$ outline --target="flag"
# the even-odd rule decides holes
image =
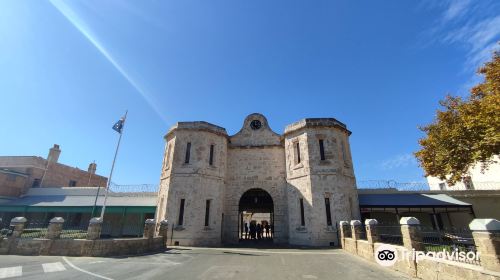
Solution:
[[[121,134],[122,133],[123,125],[124,127],[125,118],[123,117],[118,121],[116,122],[112,128],[114,130]]]

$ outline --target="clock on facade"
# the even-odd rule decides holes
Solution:
[[[258,120],[253,120],[252,122],[251,120],[250,127],[255,130],[260,129],[262,125],[260,121]]]

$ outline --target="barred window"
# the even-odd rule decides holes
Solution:
[[[304,209],[303,199],[301,198],[299,199],[300,207],[300,214],[301,222],[301,226],[305,226],[305,222]]]
[[[325,197],[325,205],[326,213],[327,225],[330,226],[332,225],[331,211],[330,208],[330,199],[327,197]]]
[[[181,199],[180,203],[180,207],[178,221],[178,225],[183,225],[184,208],[185,206],[185,199]]]
[[[300,147],[300,143],[298,142],[295,144],[296,148],[296,160],[297,162],[296,161],[297,164],[301,162]]]
[[[205,219],[205,224],[204,224],[205,226],[209,226],[209,220],[210,212],[210,208],[211,200],[206,200],[206,204]]]
[[[185,162],[187,165],[190,161],[190,154],[191,146],[191,142],[188,142],[187,144],[185,158]]]
[[[321,138],[319,141],[320,154],[320,158],[321,160],[325,160],[324,142],[323,138],[322,140]]]
[[[209,163],[209,165],[213,165],[214,159],[214,145],[212,145],[214,144],[210,145]]]

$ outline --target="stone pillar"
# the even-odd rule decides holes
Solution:
[[[360,239],[360,237],[362,229],[362,225],[361,221],[357,220],[351,220],[350,224],[351,226],[351,234],[354,241],[356,241]]]
[[[164,240],[164,242],[167,242],[168,237],[168,220],[163,220],[160,222],[159,235],[160,236],[162,236]]]
[[[103,220],[102,218],[93,217],[89,222],[89,224],[87,234],[87,240],[96,240],[100,238]]]
[[[406,249],[410,251],[414,249],[417,251],[423,251],[424,247],[422,243],[422,238],[420,230],[420,223],[418,219],[414,217],[403,217],[400,219],[401,233],[402,233],[403,245]]]
[[[151,239],[154,237],[155,229],[155,219],[148,219],[145,221],[143,237],[146,238]]]
[[[10,225],[13,231],[11,236],[12,238],[16,238],[20,237],[25,227],[25,222],[26,224],[27,220],[25,217],[16,217],[11,220]]]
[[[62,231],[64,220],[62,217],[55,217],[50,220],[50,223],[48,227],[48,231],[45,237],[45,238],[50,239],[59,239],[60,235]]]
[[[377,242],[379,242],[379,237],[377,232],[377,228],[378,222],[376,219],[367,219],[365,221],[366,237],[369,244],[373,244]]]
[[[486,269],[495,271],[500,272],[500,221],[493,219],[475,219],[469,224],[469,228],[471,229],[475,244],[480,255],[480,261],[481,265]]]
[[[344,248],[345,248],[345,239],[346,235],[349,230],[349,223],[346,221],[340,221],[339,223],[340,231],[341,247]]]

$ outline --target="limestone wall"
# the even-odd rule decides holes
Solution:
[[[157,211],[157,221],[167,219],[173,227],[173,233],[169,239],[170,243],[188,246],[195,245],[203,246],[220,244],[221,240],[224,182],[226,170],[227,139],[217,127],[212,128],[209,123],[181,123],[177,125],[177,129],[172,130],[166,135],[167,140],[163,163]],[[210,200],[209,215],[209,225],[205,225],[206,200]],[[184,199],[184,211],[182,225],[179,224],[181,199]],[[187,143],[190,143],[189,162],[186,162]],[[209,163],[211,145],[213,145],[213,159],[212,164]]]
[[[282,147],[276,146],[258,147],[253,148],[233,147],[228,150],[228,163],[226,185],[226,189],[224,199],[225,224],[224,241],[230,243],[234,243],[238,241],[238,211],[240,199],[245,192],[251,189],[257,188],[265,190],[271,195],[274,205],[274,237],[276,243],[284,243],[288,242],[288,226],[286,198],[286,188],[284,160],[284,152]]]
[[[467,264],[462,264],[458,265],[452,262],[439,260],[440,261],[433,260],[429,260],[425,259],[421,260],[417,263],[417,277],[423,279],[435,280],[442,279],[473,279],[477,280],[490,279],[500,279],[500,272],[497,277],[494,276],[489,273],[485,273],[482,268],[473,265]]]
[[[284,136],[277,134],[270,127],[265,117],[260,114],[251,114],[244,121],[241,130],[233,136],[228,136],[223,128],[204,122],[181,122],[171,128],[165,137],[166,141],[160,183],[156,221],[167,219],[174,228],[173,237],[168,239],[172,244],[189,245],[213,245],[238,242],[240,200],[244,193],[252,189],[262,189],[270,195],[273,201],[272,217],[274,222],[273,239],[275,243],[286,243],[317,246],[339,245],[337,223],[341,220],[348,220],[359,217],[358,199],[355,189],[355,180],[348,138],[350,134],[345,125],[334,119],[305,119],[286,127]],[[211,199],[210,227],[204,227],[206,199]],[[208,164],[210,145],[216,145],[214,167]],[[178,225],[181,200],[184,199],[184,220],[182,226]],[[303,199],[305,224],[301,223],[300,199]],[[327,221],[327,209],[325,197],[329,199],[331,222]],[[325,159],[320,157],[319,139],[323,141]],[[186,155],[187,143],[191,143],[189,163],[186,163]]]
[[[281,136],[273,131],[269,126],[267,119],[261,114],[256,113],[248,116],[244,119],[243,125],[240,131],[234,135],[230,137],[230,142],[233,147],[237,146],[241,147],[242,146],[250,147],[261,146],[266,146],[281,145]],[[251,121],[259,121],[261,126],[260,128],[256,129],[251,129]]]
[[[342,220],[348,220],[359,217],[358,201],[351,155],[348,144],[348,136],[349,132],[332,121],[319,121],[312,122],[304,121],[287,127],[285,134],[285,144],[288,190],[290,243],[297,244],[318,246],[339,245],[337,230],[337,224]],[[299,201],[302,197],[304,202],[305,226],[300,225],[300,206]],[[327,221],[327,202],[327,198],[330,205],[331,225]],[[323,154],[321,156],[320,139],[323,145]]]
[[[358,240],[357,243],[357,255],[358,255],[368,260],[373,261],[374,255],[374,251],[373,244],[368,243],[368,241],[364,240]]]
[[[351,238],[345,238],[345,242],[344,243],[345,245],[343,249],[344,249],[349,252],[353,254],[357,254],[357,246],[356,241],[355,241]]]
[[[71,239],[58,239],[54,240],[44,239],[0,239],[0,254],[21,255],[49,255],[72,256],[109,256],[132,255],[142,254],[148,252],[161,251],[165,249],[165,244],[162,236],[150,239],[146,238],[99,239],[97,240]]]

